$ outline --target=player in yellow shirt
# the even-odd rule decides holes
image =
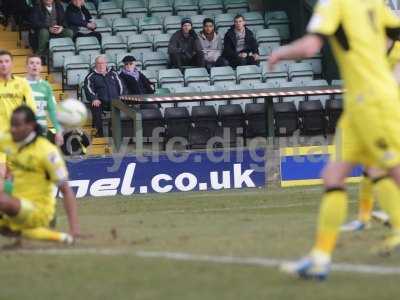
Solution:
[[[12,54],[8,51],[0,49],[0,131],[8,131],[11,115],[15,108],[23,104],[27,105],[36,111],[36,104],[35,104],[30,86],[26,79],[12,75]],[[4,154],[0,152],[0,178],[4,178],[5,172],[6,171],[5,164],[6,159]]]
[[[358,199],[359,201],[358,216],[357,220],[352,221],[342,226],[340,230],[345,232],[352,231],[358,231],[363,230],[369,226],[372,217],[377,220],[381,222],[385,225],[390,225],[390,223],[388,215],[382,211],[373,211],[374,198],[373,187],[374,185],[367,171],[367,174],[364,175],[360,183]],[[390,39],[387,52],[389,64],[395,78],[400,86],[400,41],[391,41]]]
[[[269,61],[270,67],[284,59],[297,59],[305,57],[311,57],[321,49],[324,42],[324,38],[328,38],[339,66],[346,90],[344,111],[339,122],[335,141],[337,153],[324,169],[323,176],[325,191],[321,205],[316,240],[310,255],[301,260],[283,265],[282,270],[289,273],[307,277],[325,278],[329,274],[331,257],[336,244],[340,226],[346,217],[348,200],[345,190],[345,180],[355,165],[361,164],[368,167],[377,167],[387,171],[390,177],[376,178],[375,187],[382,196],[378,199],[382,208],[389,214],[393,228],[392,235],[385,240],[381,247],[382,251],[389,252],[400,245],[400,142],[398,138],[400,134],[400,120],[399,92],[396,81],[392,75],[386,55],[386,41],[388,36],[394,40],[398,39],[400,31],[400,21],[381,0],[319,0],[309,24],[307,35],[289,45],[280,48],[271,54]]]
[[[0,225],[2,232],[20,233],[22,237],[36,239],[71,243],[76,236],[80,234],[75,196],[67,181],[68,173],[63,159],[58,148],[41,135],[41,127],[37,122],[33,111],[28,107],[24,105],[17,108],[12,115],[10,133],[0,131],[0,150],[7,154],[7,164],[13,176],[13,190],[11,191],[4,185],[4,190],[0,192],[0,210],[1,214]],[[53,195],[54,184],[58,186],[63,195],[64,206],[68,217],[70,234],[49,230],[49,223],[54,217],[56,201]]]

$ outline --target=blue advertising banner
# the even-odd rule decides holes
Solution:
[[[313,185],[322,184],[321,173],[328,160],[331,155],[335,154],[335,150],[333,146],[319,146],[317,147],[307,147],[287,148],[281,149],[280,159],[281,177],[281,186],[285,187],[296,186]],[[352,172],[349,179],[350,182],[358,182],[362,173],[362,167],[355,167]]]
[[[90,158],[83,160],[66,162],[70,173],[70,185],[75,191],[78,198],[89,196],[98,197],[102,196],[129,195],[136,194],[157,193],[217,190],[239,188],[251,188],[265,186],[266,179],[265,168],[265,151],[263,149],[251,150],[197,152],[173,153],[154,156],[134,156],[98,158]]]

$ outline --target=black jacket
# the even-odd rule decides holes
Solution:
[[[238,57],[238,53],[236,51],[236,45],[237,41],[234,26],[230,26],[232,27],[226,32],[224,39],[224,48],[222,56],[228,60],[232,60]],[[253,32],[246,27],[245,30],[245,47],[243,51],[241,52],[250,53],[254,53],[258,54],[259,53],[258,49],[258,45],[257,41],[254,36]]]
[[[124,90],[122,82],[118,75],[115,71],[109,71],[104,75],[97,73],[94,69],[85,77],[84,88],[86,97],[89,102],[97,99],[104,103],[109,103],[113,100],[118,99],[124,92]]]
[[[92,17],[90,13],[84,5],[80,8],[70,3],[67,8],[65,14],[65,20],[67,24],[68,27],[73,30],[74,33],[78,33],[79,27],[86,27]]]
[[[33,29],[38,30],[44,28],[49,28],[48,24],[45,23],[47,13],[46,8],[42,5],[42,1],[40,4],[34,6],[32,9],[30,16],[30,22],[33,28]],[[64,9],[62,5],[59,1],[55,1],[55,7],[57,15],[57,25],[66,27],[65,20],[65,14]]]
[[[122,81],[124,85],[125,91],[125,93],[129,95],[146,94],[153,94],[154,90],[152,85],[150,81],[140,72],[139,73],[139,82],[132,76],[129,75],[122,72],[118,75]]]
[[[170,39],[168,49],[168,54],[180,54],[186,56],[190,58],[197,54],[202,56],[202,48],[200,42],[196,33],[192,30],[187,38],[183,35],[182,30],[179,30],[173,34]]]

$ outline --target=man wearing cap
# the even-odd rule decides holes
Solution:
[[[169,44],[168,49],[168,53],[170,57],[170,63],[172,68],[178,68],[182,69],[183,66],[187,66],[202,67],[205,65],[204,61],[204,57],[201,45],[197,35],[192,28],[192,22],[190,18],[184,18],[181,22],[181,29],[174,33],[171,38]]]
[[[143,94],[154,94],[154,88],[151,82],[146,78],[144,74],[140,72],[136,66],[136,61],[135,57],[131,55],[126,55],[122,61],[124,65],[119,75],[119,76],[123,83],[125,88],[126,93],[130,95]]]

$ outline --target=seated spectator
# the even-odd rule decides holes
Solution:
[[[41,0],[40,3],[33,8],[31,14],[31,23],[38,41],[37,53],[42,56],[42,60],[45,61],[45,57],[47,50],[48,46],[48,42],[50,38],[59,37],[68,37],[72,38],[73,34],[72,30],[65,27],[64,16],[65,15],[64,10],[62,4],[57,1],[51,0]]]
[[[240,65],[256,65],[259,57],[258,53],[258,44],[256,40],[252,31],[248,29],[245,25],[245,18],[241,15],[237,15],[234,19],[234,25],[229,29],[225,35],[224,40],[224,48],[222,56],[230,63],[228,64],[234,68]]]
[[[154,89],[152,83],[137,69],[136,64],[136,58],[130,55],[126,55],[122,61],[124,65],[122,70],[119,75],[121,80],[124,84],[125,92],[130,95],[141,94],[154,94]]]
[[[203,22],[203,30],[199,34],[199,38],[200,42],[203,52],[205,64],[208,70],[209,69],[214,66],[222,66],[227,65],[226,61],[221,57],[223,46],[222,38],[215,32],[215,25],[213,19],[209,18],[205,18]]]
[[[181,23],[181,30],[179,30],[173,34],[170,40],[168,48],[168,53],[170,57],[170,63],[172,68],[178,68],[182,69],[183,66],[189,66],[200,67],[204,66],[204,58],[200,43],[196,33],[192,28],[192,22],[190,18],[184,18]]]
[[[123,85],[121,80],[115,71],[107,69],[107,59],[105,55],[99,55],[95,61],[95,68],[86,77],[84,83],[84,89],[87,100],[91,103],[92,119],[93,127],[97,129],[96,137],[103,137],[103,126],[102,117],[103,111],[109,111],[111,108],[111,101],[119,98],[123,93]]]
[[[96,23],[94,22],[90,13],[87,9],[84,4],[84,0],[72,0],[68,6],[66,10],[65,17],[68,27],[72,29],[74,33],[74,42],[77,37],[82,37],[93,36],[97,38],[101,45],[101,34],[95,31],[96,27]]]

